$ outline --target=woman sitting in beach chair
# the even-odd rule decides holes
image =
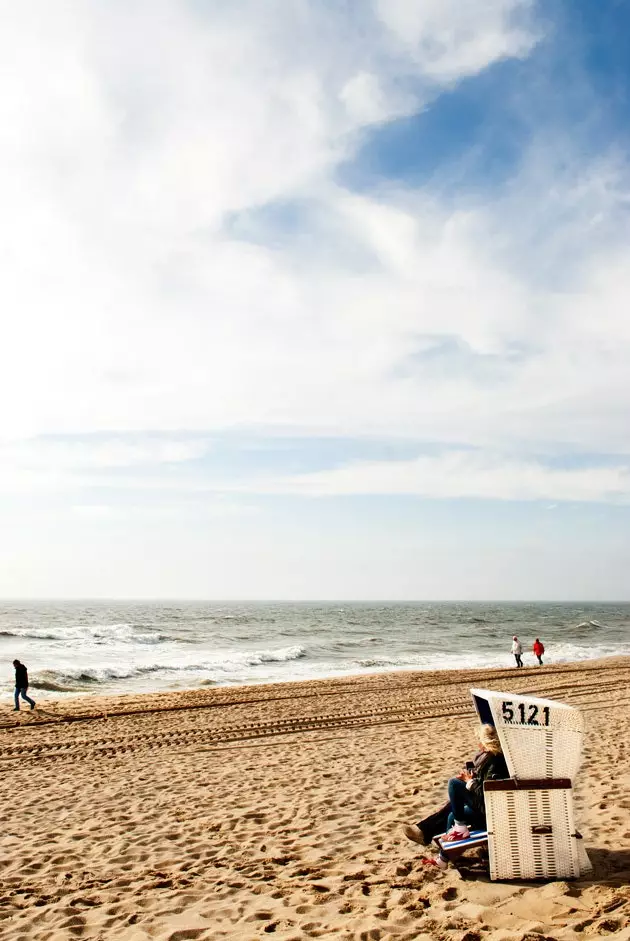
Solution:
[[[479,727],[479,740],[480,750],[462,772],[448,781],[448,803],[440,810],[414,825],[405,825],[403,831],[410,840],[427,845],[440,833],[445,833],[441,841],[448,843],[469,839],[471,829],[486,830],[483,784],[487,780],[508,779],[509,774],[495,727],[485,723]],[[428,861],[443,869],[447,867],[448,861],[442,853]]]

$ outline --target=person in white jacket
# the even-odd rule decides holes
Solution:
[[[522,645],[515,634],[513,638],[512,648],[512,652],[515,658],[517,667],[523,667],[522,656]]]

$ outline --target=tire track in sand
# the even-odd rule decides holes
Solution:
[[[472,717],[474,713],[468,685],[486,685],[490,679],[495,687],[506,686],[506,690],[563,699],[574,705],[596,708],[610,699],[610,693],[614,691],[619,702],[619,663],[609,661],[596,668],[593,663],[561,669],[518,671],[467,671],[463,673],[431,674],[432,684],[418,683],[418,674],[380,674],[378,680],[348,690],[348,682],[327,681],[321,691],[327,699],[326,705],[337,706],[336,710],[303,715],[305,696],[300,688],[280,689],[281,695],[261,696],[258,688],[250,688],[250,699],[245,691],[227,700],[223,697],[199,707],[196,693],[166,694],[174,703],[172,707],[153,708],[154,697],[147,697],[151,704],[148,708],[125,709],[124,697],[120,697],[113,712],[105,714],[94,709],[88,714],[82,713],[68,726],[64,713],[54,714],[50,720],[15,723],[9,728],[0,729],[0,763],[8,771],[12,765],[44,761],[75,760],[105,757],[110,758],[165,748],[192,748],[200,746],[227,746],[243,741],[331,730],[349,731],[395,724],[418,723],[435,719]],[[231,713],[246,711],[248,706],[263,714],[252,721],[230,721]],[[279,702],[299,714],[267,719]],[[390,695],[397,699],[393,705],[375,705],[365,701]],[[14,735],[28,732],[28,740],[15,743]],[[155,712],[162,714],[156,731]],[[575,683],[575,674],[580,674],[580,686]],[[312,704],[325,705],[321,697]],[[408,700],[402,705],[401,694]]]

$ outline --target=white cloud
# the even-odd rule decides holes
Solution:
[[[356,462],[345,467],[273,481],[272,487],[276,492],[320,496],[360,494],[412,495],[442,499],[467,498],[532,501],[553,499],[578,502],[597,501],[630,504],[630,466],[575,468],[553,468],[534,461],[516,460],[506,455],[468,452],[450,452],[437,456],[429,456],[407,461]]]
[[[463,2],[458,0],[377,0],[377,8],[382,19],[401,43],[413,54],[423,71],[437,80],[457,79],[462,73],[473,74],[485,68],[488,62],[510,57],[526,55],[532,47],[532,29],[527,16],[534,10],[532,0],[488,0],[483,4]]]
[[[353,154],[367,126],[419,109],[441,90],[505,57],[526,55],[536,38],[532,4],[521,0],[480,0],[463,5],[433,0],[388,0],[351,15],[346,4],[255,2],[188,4],[174,1],[13,5],[0,38],[0,50],[13,78],[0,88],[0,247],[6,260],[0,294],[7,322],[0,390],[4,403],[0,432],[7,439],[92,432],[174,432],[171,445],[52,445],[14,444],[3,474],[26,489],[49,468],[48,483],[80,477],[89,466],[102,470],[193,458],[177,432],[269,425],[305,433],[395,435],[487,449],[487,461],[506,451],[522,457],[505,461],[505,476],[489,473],[499,495],[528,493],[532,453],[566,447],[591,451],[627,451],[630,249],[617,217],[627,181],[623,165],[602,159],[591,164],[568,148],[561,173],[542,146],[535,147],[503,201],[458,206],[429,189],[353,195],[336,182],[335,169]],[[226,220],[275,200],[308,200],[316,219],[281,245],[246,244],[233,236]],[[358,486],[400,486],[400,466],[374,475],[351,469]],[[468,357],[423,358],[447,337]],[[591,486],[571,476],[575,493],[607,493],[612,483],[607,475]],[[559,498],[565,482],[557,476],[531,487]],[[463,474],[452,476],[452,495],[472,492]],[[336,477],[319,479],[321,487],[351,485]],[[559,280],[536,269],[543,255]]]
[[[4,23],[0,49],[12,79],[0,88],[0,194],[3,206],[0,243],[6,261],[0,299],[10,325],[4,342],[11,353],[0,374],[0,392],[14,404],[3,413],[1,432],[12,436],[101,430],[223,427],[239,421],[301,421],[329,426],[333,417],[325,400],[318,406],[322,357],[334,386],[333,401],[345,396],[354,379],[347,367],[348,343],[342,340],[370,295],[370,278],[363,293],[340,266],[308,272],[309,255],[286,256],[231,240],[221,229],[225,215],[273,200],[309,195],[334,219],[345,213],[345,195],[329,183],[336,165],[353,153],[358,134],[366,125],[412,111],[429,95],[421,53],[393,43],[391,32],[365,7],[359,22],[341,5],[253,3],[194,5],[168,0],[132,4],[38,3],[14,7]],[[383,239],[398,239],[400,264],[377,278],[378,290],[390,309],[408,295],[404,265],[415,265],[415,245],[403,243],[417,221],[394,209],[402,227],[398,236],[384,232],[364,241],[359,216],[345,219],[345,238],[386,254]],[[475,72],[510,52],[509,8],[489,22],[479,1],[479,34],[499,35],[504,22],[506,42],[492,42],[483,55],[449,68],[449,80]],[[428,3],[424,36],[440,38],[451,20]],[[448,39],[450,60],[471,43],[469,29]],[[355,336],[357,354],[370,358],[374,330]],[[375,203],[363,213],[386,214],[385,226],[394,225],[393,213]],[[375,372],[368,380],[380,398],[380,377]],[[344,308],[347,292],[356,293],[351,310]],[[416,81],[414,88],[401,86],[400,75]]]
[[[378,77],[371,72],[361,71],[351,76],[341,90],[339,96],[346,108],[350,120],[359,125],[368,125],[386,120],[391,115],[391,102],[384,94]],[[415,100],[410,98],[408,108],[412,109],[415,104]],[[400,110],[407,111],[404,107]]]
[[[129,468],[140,466],[183,463],[200,458],[208,452],[210,446],[204,441],[162,437],[127,440],[101,438],[71,441],[61,440],[34,440],[7,445],[0,448],[0,464],[4,467],[14,464],[26,470],[47,469],[52,468],[82,470],[116,468]]]
[[[135,487],[143,473],[160,474],[166,468],[171,473],[178,468],[206,455],[210,448],[206,441],[166,437],[140,437],[130,440],[97,437],[79,440],[33,439],[0,444],[0,493],[71,493],[74,489],[90,486],[111,487],[122,490],[133,485],[133,475],[136,475]],[[86,503],[89,512],[93,505]]]
[[[313,472],[284,473],[277,465],[259,469],[247,465],[246,457],[228,470],[222,461],[212,462],[212,447],[204,441],[139,439],[130,441],[34,442],[0,449],[0,494],[55,494],[64,505],[76,495],[106,493],[109,503],[76,502],[72,508],[75,513],[89,518],[170,517],[184,512],[187,503],[195,512],[222,516],[253,512],[253,507],[241,502],[248,497],[288,495],[311,497],[362,495],[419,496],[433,500],[466,498],[505,501],[558,501],[545,505],[550,511],[567,502],[590,502],[630,504],[630,459],[560,466],[535,458],[488,450],[444,450],[405,460],[354,460]]]

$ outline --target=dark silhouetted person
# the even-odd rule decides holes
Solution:
[[[15,668],[15,707],[14,711],[20,711],[19,696],[30,704],[31,710],[35,708],[35,703],[27,694],[29,683],[27,667],[17,659],[12,662]]]
[[[537,637],[533,645],[533,651],[538,660],[539,665],[543,665],[542,657],[543,653],[544,655],[545,649],[543,644]]]
[[[515,635],[513,638],[512,648],[512,652],[515,658],[517,667],[523,667],[522,656],[522,645],[517,636]]]

